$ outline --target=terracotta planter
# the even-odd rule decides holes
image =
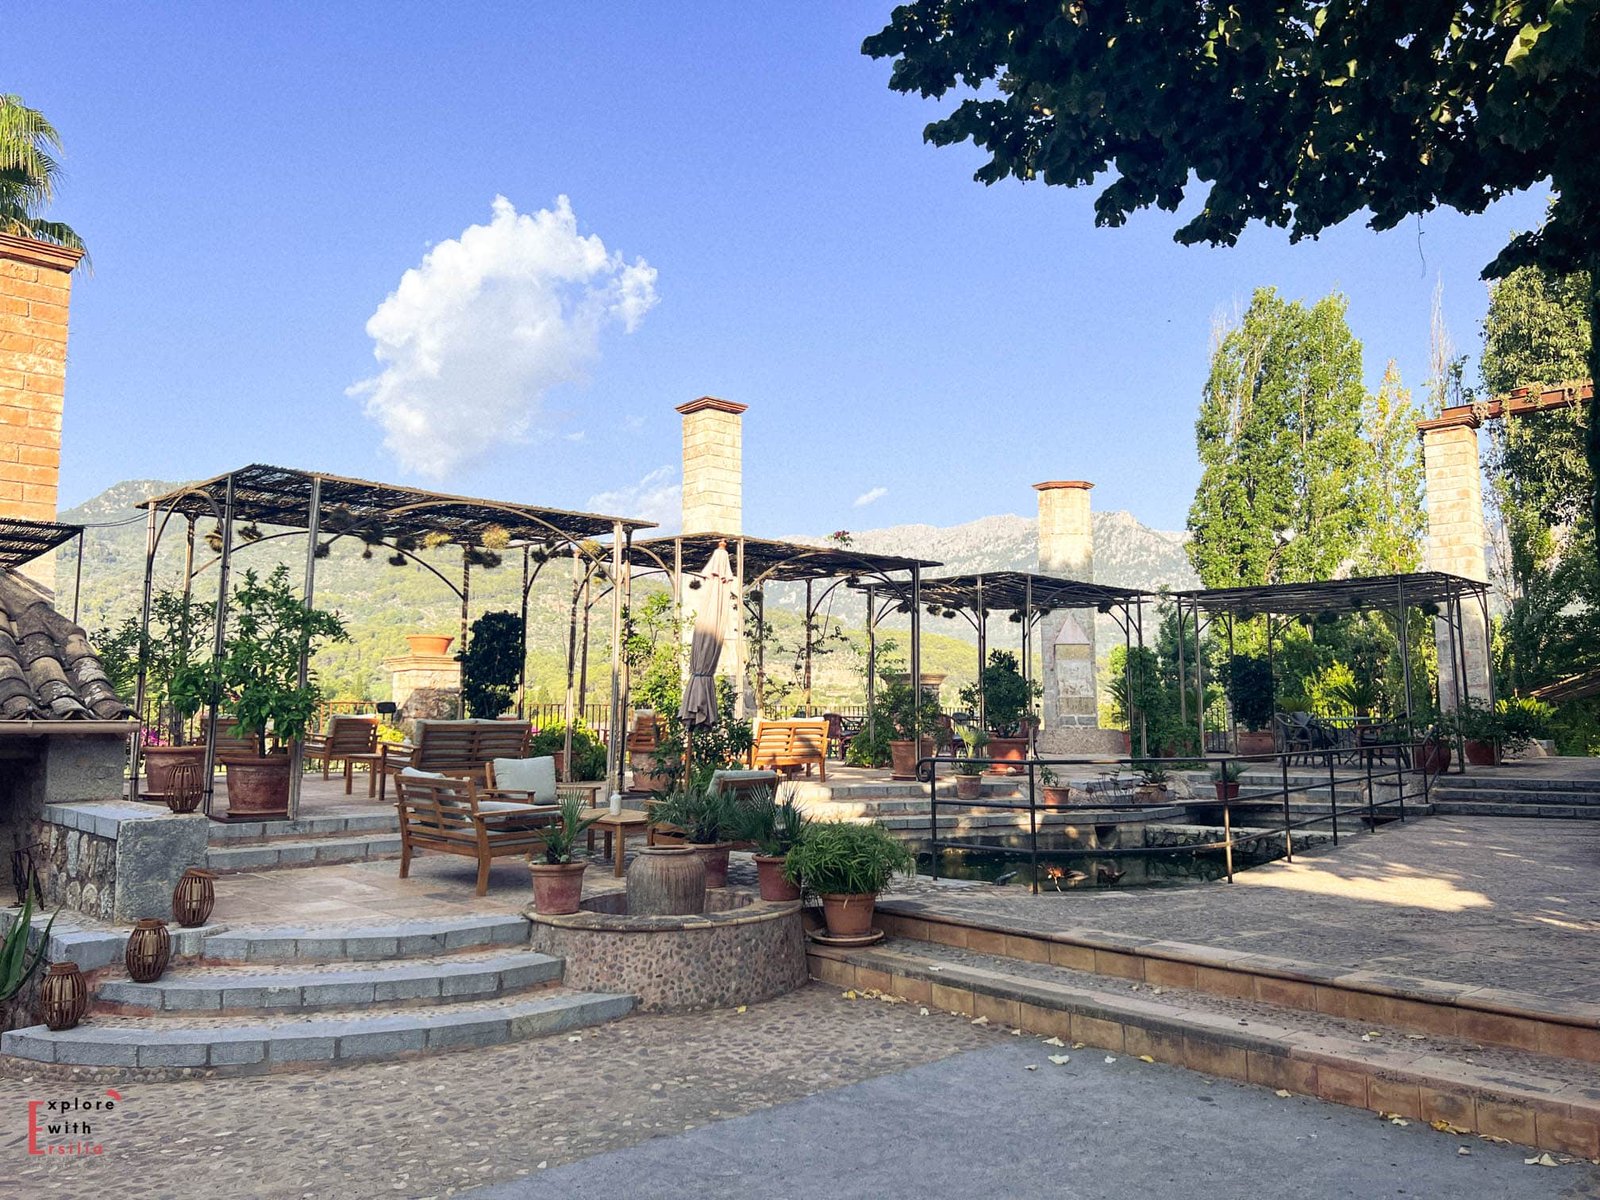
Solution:
[[[1242,756],[1270,755],[1276,752],[1274,734],[1270,731],[1240,731],[1237,736],[1237,752]]]
[[[709,889],[720,888],[726,886],[731,843],[721,842],[710,844],[690,843],[691,848],[701,860],[705,870],[705,887]]]
[[[291,761],[287,752],[262,756],[230,758],[225,764],[228,794],[228,818],[233,819],[287,819]]]
[[[784,874],[785,856],[754,855],[754,860],[757,864],[760,900],[772,902],[782,902],[798,900],[802,889],[788,881]]]
[[[1067,785],[1049,785],[1041,788],[1041,806],[1047,808],[1064,808],[1069,807],[1071,800],[1071,788]]]
[[[439,656],[447,654],[454,637],[446,635],[406,635],[406,641],[412,654],[420,656]]]
[[[985,755],[1000,764],[1022,763],[1026,761],[1029,743],[1027,737],[1007,737],[991,736],[985,748]],[[996,773],[1009,775],[1019,772],[1017,767],[1006,765],[1000,765],[992,768]]]
[[[1217,799],[1221,801],[1235,798],[1239,795],[1240,785],[1239,781],[1226,782],[1214,781]]]
[[[871,932],[875,901],[875,895],[825,894],[821,896],[828,935],[836,937],[850,937],[863,936]]]
[[[1415,771],[1427,774],[1438,774],[1447,770],[1451,762],[1451,747],[1445,742],[1420,742],[1413,745],[1412,756]]]
[[[143,749],[145,792],[164,795],[171,791],[173,768],[182,763],[192,764],[197,771],[203,772],[206,748],[203,744],[183,746],[150,746]]]
[[[546,915],[568,915],[579,912],[584,872],[587,864],[580,862],[557,864],[534,862],[530,864],[536,911]]]
[[[57,962],[49,965],[40,986],[38,1008],[40,1019],[50,1030],[57,1031],[76,1027],[88,1010],[88,991],[86,982],[78,966],[71,962]]]
[[[176,886],[173,898],[173,915],[180,927],[193,928],[204,924],[212,912],[215,900],[214,887],[215,873],[198,868],[188,868]]]
[[[1469,765],[1482,766],[1492,766],[1499,765],[1501,761],[1501,748],[1499,743],[1468,739],[1464,741],[1463,748],[1466,761]]]
[[[888,743],[891,755],[891,777],[897,780],[913,780],[916,776],[916,765],[920,757],[932,757],[934,750],[932,739],[923,738],[919,747],[918,743],[911,740],[892,740]]]
[[[636,751],[630,755],[631,778],[631,790],[638,792],[664,792],[670,787],[670,778],[667,774],[655,771],[655,760],[653,751]]]
[[[1167,789],[1165,784],[1142,784],[1135,787],[1135,797],[1139,802],[1149,804],[1165,802]]]
[[[982,774],[964,774],[956,773],[955,778],[957,798],[965,800],[975,800],[981,797],[982,790]]]
[[[626,886],[629,915],[672,915],[699,914],[705,912],[706,888],[705,868],[700,856],[687,846],[658,845],[644,847],[628,867]]]
[[[125,965],[131,979],[143,983],[155,982],[163,974],[170,960],[171,947],[169,934],[164,921],[152,919],[142,919],[137,922],[129,937],[125,951]]]

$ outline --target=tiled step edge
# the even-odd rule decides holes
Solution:
[[[206,850],[205,865],[210,870],[224,872],[300,867],[369,860],[397,856],[402,848],[399,833],[373,833],[271,841],[239,845],[211,843]]]
[[[152,1021],[143,1026],[85,1024],[66,1031],[52,1031],[41,1025],[5,1033],[0,1039],[0,1053],[34,1062],[87,1067],[180,1069],[207,1068],[233,1073],[258,1073],[279,1068],[402,1057],[451,1049],[493,1046],[615,1020],[633,1010],[633,996],[582,992],[552,994],[493,1008],[463,1006],[447,1009],[426,1009],[340,1019],[280,1021],[224,1027],[184,1027],[176,1021]]]
[[[514,914],[416,920],[357,926],[284,926],[268,928],[233,928],[204,939],[202,957],[219,962],[252,963],[295,960],[320,963],[426,957],[437,954],[502,945],[527,945],[531,927],[526,917]]]
[[[891,949],[843,950],[813,945],[807,951],[813,977],[839,987],[878,991],[924,1005],[1120,1054],[1140,1056],[1207,1074],[1317,1097],[1323,1100],[1482,1133],[1565,1154],[1600,1157],[1600,1087],[1585,1087],[1536,1076],[1520,1076],[1428,1055],[1414,1055],[1325,1035],[1257,1025],[1246,1029],[1233,1017],[946,963],[933,973],[927,960]]]
[[[1250,999],[1347,1018],[1591,1062],[1600,1062],[1600,1005],[1549,999],[1509,990],[1343,969],[1314,963],[1081,928],[1064,931],[1040,931],[977,916],[958,918],[931,910],[913,899],[879,898],[877,925],[895,937],[941,943],[985,954],[1045,963],[1117,978]]]
[[[302,1012],[386,1004],[429,1005],[496,998],[561,980],[563,960],[530,951],[512,951],[485,959],[373,963],[336,971],[238,969],[202,974],[176,974],[151,983],[111,979],[100,984],[95,997],[95,1010],[127,1013],[205,1015],[221,1013]]]

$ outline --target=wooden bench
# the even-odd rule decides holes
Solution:
[[[369,772],[368,797],[375,795],[382,756],[379,749],[377,716],[335,715],[330,718],[327,730],[322,734],[308,736],[305,748],[305,761],[312,764],[321,762],[323,780],[329,779],[332,761],[343,761],[345,794],[352,794],[354,765],[359,762],[367,764]]]
[[[406,768],[470,778],[482,784],[488,762],[496,758],[525,758],[531,733],[531,723],[525,722],[487,721],[437,721],[417,720],[414,727],[413,743],[404,744],[385,743],[380,750],[378,797],[381,803],[386,798],[386,780]]]
[[[783,720],[760,720],[756,722],[749,764],[754,768],[768,768],[788,772],[804,767],[808,774],[813,763],[818,767],[821,780],[825,782],[829,724],[826,718],[798,718]]]
[[[473,858],[478,864],[476,896],[486,895],[491,862],[495,857],[525,856],[545,849],[545,829],[560,817],[558,806],[537,806],[494,799],[470,778],[435,778],[396,774],[397,805],[402,845],[399,878],[408,878],[411,856],[420,849]]]

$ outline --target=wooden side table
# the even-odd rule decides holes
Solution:
[[[625,841],[629,834],[647,833],[649,827],[647,814],[643,811],[624,809],[620,814],[614,815],[607,809],[591,809],[584,812],[584,817],[598,817],[597,822],[588,830],[588,849],[593,852],[596,830],[604,834],[604,852],[607,857],[612,857],[614,844],[614,877],[623,877],[625,865]]]

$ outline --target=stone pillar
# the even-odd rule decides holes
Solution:
[[[461,662],[448,650],[453,638],[445,635],[408,635],[409,653],[384,659],[381,664],[390,674],[392,699],[406,718],[460,716]],[[427,711],[412,711],[414,695]]]
[[[1054,753],[1084,753],[1119,749],[1098,731],[1094,609],[1054,611],[1039,624],[1039,637],[1043,661],[1043,722],[1039,739],[1042,750]],[[1078,480],[1056,480],[1033,485],[1038,493],[1039,573],[1091,583],[1094,579],[1091,483]]]
[[[71,276],[83,252],[14,236],[0,235],[0,516],[50,522],[56,515]],[[47,589],[54,589],[54,554],[31,563],[24,571]]]
[[[683,417],[682,532],[686,534],[717,533],[742,534],[742,416],[745,405],[710,397],[703,397],[676,408]]]
[[[1487,580],[1486,535],[1477,431],[1479,418],[1469,413],[1420,422],[1428,517],[1427,568],[1482,582]],[[1462,605],[1466,674],[1460,681],[1461,695],[1488,700],[1490,661],[1487,630],[1477,600],[1469,597]],[[1435,639],[1438,652],[1440,708],[1448,711],[1455,707],[1459,666],[1451,660],[1449,629],[1442,616],[1435,620]]]

